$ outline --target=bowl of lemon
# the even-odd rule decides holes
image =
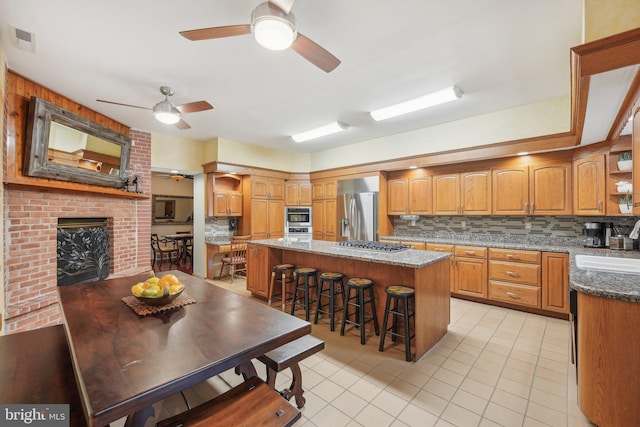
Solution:
[[[152,275],[144,282],[140,282],[132,286],[131,291],[134,296],[140,301],[146,304],[156,306],[167,305],[176,299],[184,291],[184,286],[174,274],[167,274],[160,277]]]

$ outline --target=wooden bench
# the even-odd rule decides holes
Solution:
[[[0,402],[4,404],[70,404],[70,427],[76,427],[87,426],[64,331],[62,325],[57,325],[0,337]]]
[[[299,364],[300,361],[318,352],[324,348],[324,341],[310,335],[306,335],[269,352],[257,359],[267,366],[267,384],[275,390],[276,375],[285,369],[290,368],[292,372],[292,381],[290,387],[279,392],[285,399],[290,400],[292,396],[295,396],[296,404],[298,408],[302,408],[305,404],[305,398],[303,397],[302,380],[302,376]]]
[[[292,426],[300,417],[300,411],[287,402],[280,394],[257,377],[252,377],[221,395],[199,406],[161,421],[157,423],[157,427],[208,427],[213,425],[241,427],[252,427],[256,426],[273,427]]]

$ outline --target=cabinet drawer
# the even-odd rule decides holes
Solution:
[[[541,269],[540,265],[517,263],[490,260],[489,263],[489,279],[520,283],[535,286],[540,286],[540,275]]]
[[[448,244],[444,244],[426,243],[425,247],[427,251],[431,251],[444,252],[453,253],[454,249],[454,245]]]
[[[399,243],[409,245],[414,249],[420,250],[424,250],[425,248],[425,243],[423,242],[414,242],[406,241],[402,241]]]
[[[500,282],[491,280],[489,283],[489,299],[499,301],[511,303],[526,306],[540,308],[541,296],[541,289],[538,287]]]
[[[462,246],[456,245],[454,251],[454,255],[462,257],[481,258],[486,258],[487,252],[487,248],[481,247],[466,246]]]
[[[493,260],[497,260],[515,262],[522,262],[527,263],[540,264],[541,260],[541,252],[537,251],[509,250],[511,249],[501,249],[489,248],[489,259]]]

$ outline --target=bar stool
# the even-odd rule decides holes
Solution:
[[[320,313],[326,314],[330,316],[330,330],[335,331],[335,321],[334,321],[336,309],[335,304],[335,295],[341,295],[343,306],[337,309],[343,309],[345,300],[344,275],[340,273],[332,272],[324,272],[319,275],[320,280],[317,293],[317,306],[314,320],[314,324],[318,324],[318,318]],[[328,298],[329,311],[325,310],[326,305],[322,303],[322,297]],[[325,284],[329,286],[325,290]]]
[[[305,311],[305,320],[309,322],[310,316],[310,288],[315,288],[317,291],[318,283],[318,275],[316,269],[308,267],[302,267],[294,270],[295,283],[290,314],[293,315],[295,311],[296,306],[302,306]],[[299,302],[298,298],[298,294],[301,290],[303,293],[303,303]],[[311,284],[311,278],[313,278],[313,284]]]
[[[360,328],[361,345],[365,345],[365,324],[370,321],[374,322],[375,335],[379,335],[379,328],[376,313],[375,302],[373,290],[373,281],[365,278],[352,278],[347,281],[347,289],[346,294],[347,298],[344,304],[344,311],[340,335],[343,336],[345,331],[345,325],[348,323]],[[371,316],[366,316],[364,308],[367,303],[371,303]],[[349,306],[354,306],[355,310],[353,314],[355,315],[355,320],[350,320]],[[365,291],[368,291],[369,298],[365,300]],[[354,295],[352,297],[352,291],[354,291]],[[356,302],[351,302],[353,300]]]
[[[286,293],[286,284],[294,282],[293,272],[296,267],[292,264],[280,264],[272,266],[272,272],[271,279],[268,292],[268,306],[271,306],[274,288],[276,283],[281,283],[281,291],[280,298],[282,302],[282,311],[286,310],[285,309]]]
[[[411,348],[411,341],[415,336],[415,332],[412,336],[410,325],[410,318],[415,316],[415,292],[413,288],[402,286],[387,286],[385,290],[387,295],[384,314],[382,332],[379,349],[381,353],[384,349],[384,345],[385,337],[387,333],[391,335],[392,342],[396,342],[397,337],[403,337],[405,344],[405,353],[406,361],[412,361]],[[393,316],[391,328],[387,328],[389,315]],[[398,333],[398,328],[401,328],[403,333]],[[401,325],[398,318],[402,318],[402,323]],[[393,300],[393,306],[390,305]]]

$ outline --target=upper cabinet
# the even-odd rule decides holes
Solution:
[[[285,206],[311,206],[312,196],[312,187],[310,182],[306,181],[285,181]]]
[[[409,171],[407,172],[391,174],[387,183],[388,193],[388,198],[387,215],[402,215],[406,214],[419,215],[430,215],[432,212],[431,201],[432,203],[432,180],[431,176],[416,176]]]
[[[605,190],[605,154],[574,160],[573,165],[573,211],[575,215],[604,215],[606,195]]]
[[[242,177],[230,174],[208,173],[206,185],[206,215],[215,217],[242,216],[243,210]]]
[[[572,166],[570,162],[561,162],[552,164],[533,166],[529,166],[529,184],[530,192],[529,201],[530,203],[529,214],[534,215],[568,215],[572,214],[571,196],[571,172]]]
[[[508,168],[493,168],[493,214],[498,215],[568,215],[572,214],[571,199],[571,162],[566,162],[526,166],[519,166]]]
[[[251,176],[251,198],[255,199],[258,198],[269,199],[284,200],[284,192],[285,194],[284,185],[284,179],[280,178],[276,178],[259,176]]]
[[[317,180],[312,183],[312,199],[314,200],[335,199],[337,196],[337,186],[336,179],[323,179],[321,180]]]
[[[433,178],[433,213],[436,215],[487,215],[491,214],[491,209],[492,183],[490,170],[434,175]]]

